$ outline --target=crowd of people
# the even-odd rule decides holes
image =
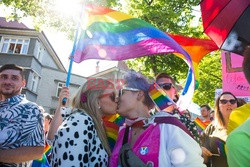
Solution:
[[[250,149],[246,147],[250,140],[250,118],[250,103],[245,104],[230,92],[223,92],[216,100],[214,110],[207,104],[201,105],[201,113],[202,123],[205,127],[204,131],[199,131],[197,124],[190,115],[188,110],[180,112],[175,104],[169,106],[163,111],[156,106],[149,94],[149,88],[151,83],[141,74],[130,69],[124,76],[124,84],[120,90],[111,89],[113,83],[103,78],[96,78],[98,86],[94,85],[90,86],[85,82],[71,99],[69,87],[63,87],[59,96],[59,103],[54,116],[46,113],[42,107],[26,99],[25,95],[20,93],[25,84],[23,68],[14,64],[5,64],[0,69],[0,166],[38,166],[41,159],[45,158],[47,165],[53,167],[62,166],[82,166],[99,167],[103,166],[122,167],[134,166],[139,167],[147,166],[158,167],[172,166],[209,167],[244,167],[249,165],[250,159]],[[165,73],[161,73],[155,77],[155,82],[167,95],[173,102],[177,102],[179,97],[175,81],[172,77]],[[109,144],[108,137],[108,129],[103,123],[103,118],[117,114],[124,118],[124,123],[120,126],[118,136],[114,147]],[[243,71],[250,84],[250,47],[248,47],[244,54]],[[51,153],[45,154],[46,147],[51,147]],[[64,106],[61,102],[65,97],[67,102]],[[105,84],[100,87],[100,83]]]

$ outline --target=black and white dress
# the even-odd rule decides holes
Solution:
[[[91,117],[87,114],[79,110],[77,111],[73,111],[70,115],[66,115],[63,122],[58,129],[57,133],[55,135],[55,139],[53,143],[52,149],[52,153],[51,166],[53,167],[57,166],[64,167],[68,167],[72,166],[79,167],[103,167],[108,166],[108,155],[103,146],[100,139],[97,134],[97,132],[94,126],[94,123]],[[70,108],[65,110],[71,110]]]

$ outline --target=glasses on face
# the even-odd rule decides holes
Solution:
[[[221,99],[220,102],[222,104],[228,104],[226,103],[230,102],[230,104],[234,104],[238,101],[236,99],[224,100],[226,99]]]
[[[159,86],[165,90],[169,90],[173,87],[174,87],[172,83],[165,83],[161,84],[158,84]]]
[[[124,87],[124,88],[119,90],[118,97],[121,97],[124,93],[124,91],[129,91],[136,92],[141,90],[133,88]]]
[[[99,98],[100,99],[108,96],[114,103],[116,100],[116,96],[115,92],[111,92],[113,93],[108,93],[100,95]]]

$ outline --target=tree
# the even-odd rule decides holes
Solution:
[[[217,52],[210,54],[204,57],[199,65],[199,72],[200,76],[199,87],[195,92],[195,94],[193,100],[195,102],[200,105],[207,104],[211,105],[209,106],[214,106],[214,104],[215,98],[214,100],[215,94],[215,90],[222,87],[222,73],[221,56],[219,52],[217,50]]]
[[[177,34],[196,37],[204,37],[201,20],[198,26],[194,27],[192,25],[192,21],[195,17],[194,13],[194,9],[200,1],[194,0],[186,0],[188,1],[180,0],[131,0],[128,4],[127,8],[129,13],[134,16],[142,19],[152,24],[161,30],[165,31],[169,33]],[[153,78],[157,73],[162,72],[166,72],[173,76],[177,81],[183,83],[186,77],[187,73],[187,66],[185,62],[177,57],[172,55],[152,55],[154,56],[145,57],[126,61],[129,67],[140,71],[147,76]],[[221,67],[220,58],[219,54],[215,55],[206,56],[199,66],[200,79],[199,84],[199,88],[195,92],[193,100],[199,104],[208,103],[212,105],[214,101],[214,94],[215,88],[221,88],[221,71],[219,67]]]
[[[114,5],[120,6],[115,0],[110,0],[107,2],[104,0],[97,1],[93,0],[36,0],[0,0],[0,5],[4,5],[10,9],[11,11],[7,17],[6,16],[7,20],[17,20],[19,21],[23,18],[30,17],[33,21],[33,25],[35,29],[40,30],[49,27],[53,28],[61,32],[66,32],[69,39],[73,40],[75,29],[79,20],[80,13],[84,4],[90,4],[92,3],[96,5],[105,5],[109,6]],[[57,7],[64,3],[69,6],[64,7],[63,11]],[[72,10],[70,14],[64,11],[68,11]]]
[[[97,2],[93,0],[73,0],[71,1],[66,1],[71,3],[76,2],[80,6],[84,3],[91,3],[113,7],[129,14],[135,17],[140,18],[150,23],[161,30],[168,33],[184,35],[192,37],[204,37],[201,20],[199,20],[199,24],[195,26],[192,25],[192,22],[195,17],[195,11],[201,0],[122,0],[118,1],[112,0],[107,1],[103,0]],[[71,40],[73,37],[74,31],[78,20],[74,18],[79,18],[79,12],[76,12],[72,15],[65,15],[56,10],[57,2],[63,3],[63,0],[5,0],[1,0],[0,4],[12,7],[13,11],[9,18],[12,19],[19,19],[23,17],[30,16],[33,18],[37,29],[43,29],[44,26],[54,27],[61,31],[67,32]],[[154,55],[135,59],[127,61],[128,66],[136,70],[140,70],[144,74],[150,78],[154,78],[157,73],[166,72],[173,76],[178,82],[183,83],[186,77],[188,66],[182,59],[170,54],[171,55]],[[212,106],[214,99],[214,90],[221,87],[221,66],[219,53],[207,56],[202,61],[199,67],[200,78],[199,87],[196,91],[193,100],[199,104],[208,103]]]

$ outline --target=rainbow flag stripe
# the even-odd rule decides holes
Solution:
[[[82,23],[78,30],[78,34],[76,43],[76,47],[74,53],[74,61],[78,63],[84,60],[89,59],[121,60],[155,54],[172,53],[176,52],[184,55],[191,66],[192,63],[191,58],[182,48],[179,44],[166,34],[147,22],[130,16],[124,13],[117,11],[101,6],[87,5],[85,8],[85,13],[83,13]]]
[[[151,98],[155,104],[158,108],[159,110],[163,111],[171,105],[175,104],[161,88],[157,83],[153,83],[155,84],[150,85],[149,90],[149,94]]]
[[[158,54],[163,54],[176,53],[181,54],[183,59],[187,62],[189,69],[186,83],[177,104],[180,110],[185,110],[190,104],[195,88],[196,81],[194,71],[193,61],[187,52],[174,40],[166,34],[147,22],[130,16],[124,13],[107,8],[102,6],[86,5],[81,19],[81,23],[77,31],[73,48],[72,54],[71,54],[77,64],[84,60],[91,59],[116,60],[123,60]]]
[[[174,34],[165,33],[167,34],[182,46],[182,47],[190,56],[192,60],[194,68],[194,72],[196,77],[196,83],[197,81],[198,83],[199,77],[198,66],[203,57],[207,55],[207,54],[211,52],[219,49],[215,42],[209,39],[202,39],[198,38],[190,37]],[[184,59],[183,55],[179,54],[175,54],[179,57],[183,59]]]
[[[50,145],[46,143],[44,150],[44,153],[47,157],[51,154],[52,150],[51,146]]]
[[[32,167],[50,167],[47,157],[49,157],[51,153],[52,149],[50,145],[46,142],[45,143],[43,156],[39,159],[33,160],[32,165]]]
[[[102,119],[105,127],[106,133],[108,140],[109,145],[112,151],[113,147],[114,148],[118,135],[120,125],[121,127],[124,123],[125,119],[118,114],[113,114],[115,115],[107,116],[103,117]]]
[[[226,147],[225,142],[219,139],[216,141],[218,152],[221,156],[227,157],[226,156]]]
[[[206,127],[205,123],[203,123],[201,119],[198,117],[196,117],[196,119],[194,121],[197,126],[199,133],[203,132]]]

